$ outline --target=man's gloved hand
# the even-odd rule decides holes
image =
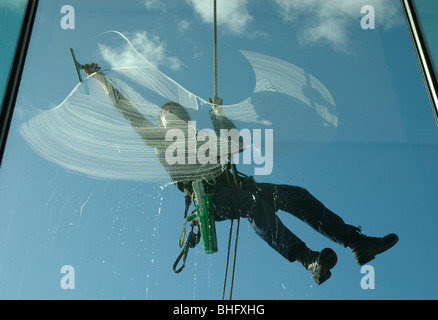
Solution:
[[[223,104],[223,100],[221,98],[215,97],[213,99],[209,98],[208,99],[212,106],[212,108],[216,113],[217,111],[218,113],[217,106],[221,106]]]
[[[100,68],[96,63],[90,63],[92,64],[87,64],[83,65],[83,69],[86,74],[89,75],[90,75],[97,72],[101,70],[101,66]]]

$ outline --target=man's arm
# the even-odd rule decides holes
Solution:
[[[100,71],[101,67],[94,63],[83,65],[83,69],[87,75],[91,75],[93,79],[99,82],[110,98],[116,108],[123,116],[126,119],[130,122],[133,128],[142,139],[149,144],[154,142],[152,141],[163,139],[156,125],[144,117],[138,110],[134,108],[126,97],[110,83],[106,76]]]
[[[212,109],[209,114],[212,122],[215,133],[220,137],[221,135],[221,130],[226,130],[229,134],[230,130],[238,130],[234,124],[231,120],[227,118],[223,111],[222,100],[218,98],[213,99],[209,98],[210,104],[211,102]],[[239,134],[238,137],[238,141],[228,141],[229,146],[229,150],[232,150],[234,154],[234,152],[242,152],[245,148],[242,138]],[[229,135],[229,137],[233,138],[233,135]]]

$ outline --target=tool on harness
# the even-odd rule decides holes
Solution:
[[[217,240],[214,216],[214,196],[210,193],[206,193],[204,186],[203,180],[197,180],[193,182],[194,197],[194,201],[196,210],[191,216],[187,217],[187,221],[190,221],[196,218],[200,221],[198,227],[200,230],[205,252],[208,254],[214,253],[218,251]]]
[[[192,183],[194,194],[195,211],[194,209],[188,217],[187,215],[191,200],[186,197],[185,220],[182,233],[179,240],[179,246],[183,248],[176,260],[173,266],[173,273],[179,273],[184,269],[187,256],[190,248],[194,248],[199,243],[201,237],[203,240],[204,251],[208,254],[214,253],[218,251],[217,240],[214,216],[214,199],[213,194],[209,193],[207,194],[202,180],[197,180]],[[192,228],[185,243],[184,242],[186,230],[186,225],[190,220]],[[183,260],[180,268],[176,269],[181,259]],[[192,231],[197,227],[197,232]]]

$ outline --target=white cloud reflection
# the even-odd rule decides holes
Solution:
[[[328,45],[337,51],[347,51],[351,41],[351,31],[355,28],[360,28],[360,22],[363,16],[361,9],[364,4],[371,5],[375,8],[376,28],[382,28],[386,30],[402,23],[402,18],[399,14],[399,5],[398,1],[386,1],[370,0],[366,2],[359,0],[308,0],[304,1],[300,0],[275,0],[279,14],[285,22],[295,22],[298,27],[298,37],[300,44],[305,45],[323,44]]]
[[[236,35],[241,35],[247,32],[250,24],[254,19],[249,13],[247,8],[249,0],[222,0],[217,2],[217,20],[218,26],[222,26],[227,31]],[[213,23],[213,1],[197,0],[186,0],[188,4],[192,6],[196,13],[204,23]]]
[[[130,40],[132,44],[141,55],[147,58],[150,63],[156,67],[160,67],[164,66],[172,70],[178,70],[182,67],[182,63],[179,58],[169,55],[167,48],[167,43],[159,37],[151,34],[146,31],[139,31],[132,34],[127,34],[127,36]],[[98,46],[103,59],[112,67],[129,66],[137,66],[145,63],[140,59],[138,54],[134,52],[128,44],[118,47],[112,47],[105,44],[99,43]]]

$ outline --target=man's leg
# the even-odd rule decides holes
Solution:
[[[288,229],[284,225],[276,215],[274,210],[262,197],[256,197],[249,191],[229,187],[224,185],[218,184],[214,190],[215,195],[216,217],[219,220],[243,218],[247,218],[258,235],[264,240],[274,249],[291,262],[297,258],[289,255],[290,248],[300,245],[305,245],[302,241]]]
[[[346,247],[350,241],[350,237],[358,228],[345,223],[343,219],[327,208],[318,200],[305,189],[297,186],[283,185],[277,185],[265,183],[257,184],[266,200],[270,200],[272,206],[277,210],[281,210],[290,213],[306,223],[317,231],[334,241]]]
[[[334,267],[337,261],[337,257],[335,253],[332,249],[325,249],[320,252],[312,251],[282,223],[275,213],[275,209],[262,197],[247,190],[236,189],[218,184],[215,189],[216,218],[220,220],[247,217],[256,233],[285,258],[291,262],[298,260],[311,274],[318,285],[327,280],[331,275],[330,269]]]
[[[257,184],[259,190],[268,202],[270,198],[272,206],[277,210],[282,210],[292,214],[308,224],[319,232],[332,240],[352,249],[353,255],[359,265],[362,265],[374,259],[376,255],[386,251],[396,244],[398,240],[398,236],[392,233],[382,237],[371,237],[364,235],[360,232],[361,229],[347,224],[337,215],[328,209],[319,201],[306,190],[300,187],[285,185],[262,184]]]

